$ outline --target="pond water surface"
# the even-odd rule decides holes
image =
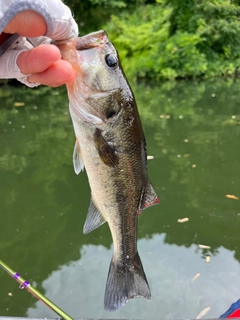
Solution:
[[[148,146],[148,155],[153,156],[148,161],[149,176],[161,200],[160,204],[144,211],[139,218],[138,243],[139,251],[152,293],[152,300],[140,299],[131,300],[119,311],[110,314],[104,311],[103,300],[107,275],[112,253],[112,240],[107,224],[85,236],[82,231],[90,199],[90,190],[85,172],[75,176],[72,164],[72,155],[75,138],[68,110],[68,101],[65,88],[53,89],[43,87],[35,89],[9,87],[0,89],[1,104],[0,117],[0,258],[72,317],[85,318],[104,318],[165,319],[194,318],[205,308],[211,308],[204,318],[219,317],[234,302],[240,297],[240,199],[240,155],[240,81],[215,80],[202,82],[171,82],[149,86],[143,85],[133,87],[136,96]],[[54,313],[24,290],[19,290],[16,282],[0,269],[0,316],[57,317]],[[189,221],[181,223],[177,220],[188,217]],[[199,244],[208,245],[209,249],[199,248]],[[210,257],[210,262],[206,263],[206,257]]]

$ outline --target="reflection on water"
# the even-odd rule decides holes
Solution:
[[[195,245],[188,247],[164,244],[165,235],[155,235],[150,239],[140,239],[139,248],[153,296],[150,301],[142,298],[129,301],[120,311],[114,312],[114,318],[169,319],[185,318],[187,314],[191,320],[206,307],[212,308],[206,317],[212,318],[220,316],[240,294],[240,264],[234,257],[233,252],[220,247],[217,254],[211,257],[211,263],[207,264],[202,257],[202,251]],[[81,259],[62,266],[57,270],[52,272],[46,280],[42,283],[46,296],[50,298],[66,312],[75,317],[92,318],[98,315],[99,318],[113,318],[113,313],[103,312],[103,298],[106,279],[106,275],[112,251],[102,246],[84,245],[81,249]],[[29,308],[26,314],[30,317],[55,317],[54,313],[50,311],[40,302],[36,302],[34,306]],[[199,272],[199,278],[192,282],[192,278]]]
[[[140,255],[152,290],[152,300],[138,299],[131,301],[117,313],[106,314],[103,309],[103,300],[106,280],[112,252],[112,240],[107,224],[84,236],[82,230],[89,203],[90,193],[86,173],[75,176],[72,164],[72,155],[75,139],[68,111],[68,102],[65,90],[45,88],[29,89],[18,88],[0,89],[1,104],[0,117],[0,258],[72,316],[94,318],[108,317],[149,318],[194,318],[204,307],[212,307],[206,317],[219,317],[240,295],[239,271],[240,253],[239,231],[240,227],[240,213],[239,200],[226,198],[226,193],[240,198],[240,111],[239,107],[240,81],[219,81],[212,82],[171,82],[150,86],[136,86],[134,90],[138,103],[148,146],[148,154],[154,157],[148,163],[149,177],[161,200],[160,205],[145,210],[139,218],[138,238]],[[0,269],[0,315],[42,317],[49,316],[54,317],[45,306],[41,306],[29,293],[18,289],[18,285]],[[211,247],[208,251],[198,249],[197,244],[204,244]],[[178,223],[178,218],[189,217],[189,222]],[[206,253],[212,257],[209,265],[205,261]],[[192,283],[191,279],[199,272],[201,276]]]

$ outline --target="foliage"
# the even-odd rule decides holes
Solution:
[[[234,0],[119,0],[85,0],[81,1],[75,0],[65,0],[66,4],[70,7],[78,24],[81,35],[104,28],[108,33],[111,40],[116,46],[119,51],[123,66],[128,75],[138,78],[167,79],[203,77],[207,78],[219,76],[237,76],[240,63],[240,0]]]
[[[130,13],[137,7],[146,3],[155,3],[155,0],[119,0],[121,1],[115,0],[85,0],[81,1],[77,0],[65,0],[64,2],[70,7],[73,13],[74,17],[77,22],[79,26],[79,30],[81,35],[90,32],[96,31],[102,28],[103,24],[110,20],[112,14],[117,14],[121,13],[125,9]]]
[[[203,76],[207,77],[224,76],[232,75],[236,74],[240,63],[240,22],[238,17],[240,13],[240,9],[239,5],[228,0],[214,1],[216,0],[197,0],[193,1],[179,0],[159,0],[156,4],[138,6],[135,11],[130,13],[125,11],[119,15],[112,16],[111,21],[107,23],[105,27],[114,43],[119,50],[123,65],[127,73],[138,78],[146,77],[156,79],[167,79],[197,77]]]

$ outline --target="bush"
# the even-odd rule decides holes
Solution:
[[[66,4],[70,6],[79,25],[81,34],[83,34],[104,28],[108,33],[111,40],[119,51],[126,74],[139,78],[165,79],[228,76],[235,75],[240,65],[240,5],[240,0],[127,0],[85,0],[81,1],[75,0],[65,0]]]
[[[203,77],[227,76],[235,74],[240,62],[240,22],[238,17],[240,14],[240,6],[235,2],[231,2],[228,0],[190,0],[158,0],[158,3],[140,6],[132,13],[124,12],[119,15],[112,16],[111,20],[105,26],[110,38],[118,49],[125,71],[130,75],[139,78],[166,79]]]

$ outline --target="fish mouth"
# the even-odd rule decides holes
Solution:
[[[69,42],[74,41],[74,45],[77,51],[87,50],[102,45],[109,43],[109,40],[106,31],[102,30],[98,30],[100,31],[93,32],[82,37],[78,37],[71,39],[69,39]],[[56,46],[68,43],[68,40],[55,40],[51,42],[56,45]]]
[[[91,49],[91,48],[100,46],[108,43],[109,42],[107,34],[104,30],[99,30],[101,31],[94,32],[82,37],[77,38],[76,41],[76,50],[81,50],[79,51],[86,50]]]

